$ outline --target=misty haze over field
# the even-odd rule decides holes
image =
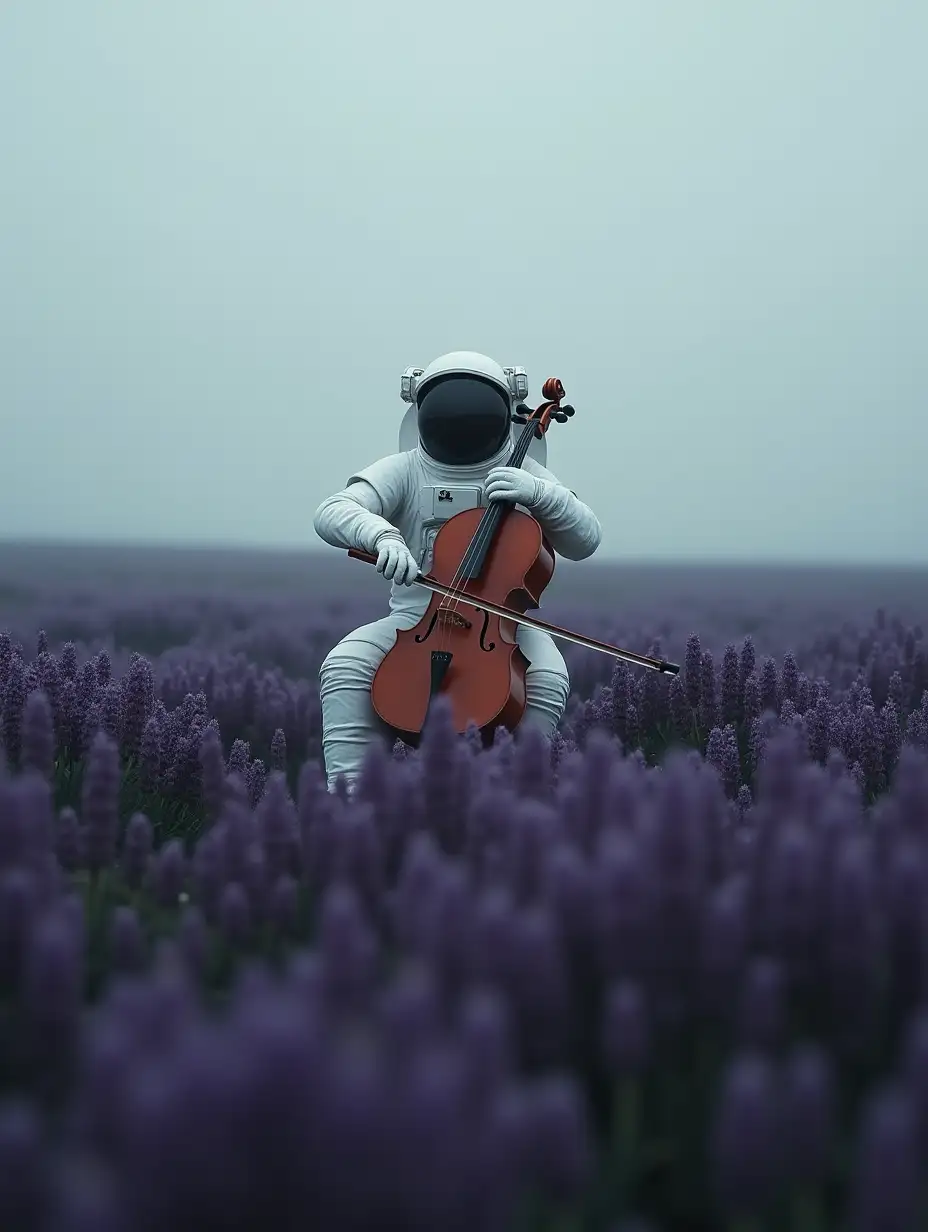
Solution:
[[[602,558],[928,562],[928,244],[928,108],[923,80],[928,8],[899,3],[782,0],[778,5],[585,3],[539,7],[508,0],[445,11],[417,0],[392,6],[287,4],[10,0],[0,8],[0,537],[221,543],[325,550],[311,530],[314,507],[354,470],[397,448],[400,372],[450,349],[473,348],[528,369],[534,403],[548,374],[561,376],[578,416],[550,434],[549,465],[602,519]]]

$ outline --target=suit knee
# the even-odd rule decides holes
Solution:
[[[527,710],[535,713],[540,720],[544,717],[543,726],[553,728],[560,720],[565,710],[569,694],[569,678],[566,673],[542,669],[526,674],[526,700]]]
[[[324,659],[319,671],[320,686],[322,692],[340,688],[369,688],[380,662],[383,657],[378,648],[366,643],[345,640],[337,644]]]

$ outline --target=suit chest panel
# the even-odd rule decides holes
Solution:
[[[431,564],[435,539],[442,526],[448,519],[465,510],[484,507],[483,488],[476,483],[467,484],[437,483],[420,486],[418,494],[417,519],[419,526],[421,549],[419,555],[420,568],[427,572]]]

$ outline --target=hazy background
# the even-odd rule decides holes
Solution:
[[[540,3],[316,3],[276,0],[1,0],[0,5],[0,535],[313,546],[312,510],[356,468],[396,448],[401,370],[450,349],[473,348],[528,369],[534,402],[547,374],[562,377],[578,418],[549,437],[549,465],[600,514],[606,557],[928,561],[928,91],[924,84],[928,5],[871,0]]]

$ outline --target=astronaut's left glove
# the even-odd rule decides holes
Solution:
[[[535,507],[542,496],[543,482],[523,469],[506,466],[494,468],[490,471],[485,484],[485,494],[488,501],[503,501],[529,509]]]

